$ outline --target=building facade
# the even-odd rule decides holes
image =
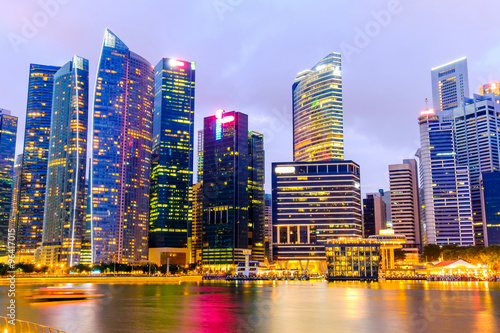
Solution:
[[[14,166],[18,117],[12,116],[10,110],[0,109],[0,256],[5,256],[7,253],[7,239],[9,223],[9,219],[11,210]]]
[[[202,252],[203,220],[203,182],[199,182],[194,184],[192,188],[192,199],[191,228],[191,263],[201,263],[202,259]]]
[[[378,193],[367,193],[365,199],[363,199],[363,234],[365,238],[369,237],[371,235],[377,235],[379,231],[386,228],[387,218],[386,212],[387,212],[386,204],[383,199],[384,193],[381,189]]]
[[[198,133],[197,148],[197,182],[201,182],[203,179],[203,164],[204,144],[204,137],[203,130],[198,130],[197,135]]]
[[[149,247],[154,248],[168,247],[177,248],[186,248],[188,239],[188,226],[190,222],[191,190],[193,179],[194,104],[195,100],[195,63],[182,60],[164,58],[155,66],[155,94],[153,132],[153,145],[151,187],[151,202],[149,240]]]
[[[110,30],[106,30],[98,69],[94,102],[93,129],[93,151],[91,171],[91,214],[93,254],[93,263],[117,263],[132,264],[147,260],[148,256],[148,232],[150,201],[150,182],[153,128],[154,78],[152,64],[133,52],[114,34]]]
[[[249,149],[248,154],[249,170],[248,181],[249,203],[249,248],[251,251],[251,259],[254,261],[264,262],[265,256],[265,202],[264,181],[265,167],[264,138],[263,134],[251,130],[248,134],[248,145]]]
[[[469,88],[467,62],[467,58],[461,58],[452,62],[433,68],[431,72],[432,94],[433,98],[433,107],[436,111],[452,109],[453,108],[459,106],[459,104],[465,97],[469,97]]]
[[[485,246],[496,245],[500,245],[500,172],[490,172],[481,174],[481,197],[483,216],[484,224],[486,227],[485,240],[484,242]]]
[[[14,165],[13,174],[12,198],[11,201],[11,208],[9,220],[9,229],[16,229],[18,224],[19,208],[19,193],[21,181],[22,169],[22,160],[24,155],[20,154],[16,156]]]
[[[48,163],[51,119],[54,83],[54,75],[61,67],[35,64],[31,64],[30,67],[25,128],[24,137],[22,175],[20,187],[18,221],[16,233],[16,257],[22,262],[29,262],[34,260],[35,250],[41,246],[44,214]]]
[[[422,193],[422,233],[424,237],[424,244],[436,244],[440,245],[455,244],[462,246],[475,245],[472,217],[471,194],[469,183],[469,167],[458,165],[456,155],[453,125],[453,118],[449,112],[441,112],[437,114],[434,110],[428,109],[421,112],[419,119],[421,147],[417,153],[420,161],[420,186]]]
[[[270,263],[273,261],[272,256],[272,220],[272,195],[270,194],[265,194],[265,250],[265,257],[268,261]]]
[[[343,109],[341,53],[330,53],[311,69],[298,73],[292,88],[293,102],[293,127],[294,161],[298,162],[315,161],[327,161],[333,159],[344,159]]]
[[[44,264],[60,263],[71,266],[78,264],[80,260],[81,243],[85,220],[85,181],[87,150],[88,100],[88,60],[74,55],[72,60],[60,68],[54,75],[54,87],[50,134],[45,204],[41,252],[39,259]]]
[[[360,167],[352,161],[332,161],[330,162],[308,162],[272,163],[272,190],[273,252],[273,260],[279,264],[282,269],[291,269],[294,264],[296,270],[326,272],[325,259],[325,245],[328,240],[343,237],[362,237],[362,219],[360,181]]]
[[[405,248],[412,248],[421,249],[422,245],[421,238],[421,228],[419,196],[418,169],[416,160],[412,159],[406,159],[400,164],[389,165],[389,173],[391,200],[391,215],[392,227],[396,234],[405,235],[406,239]]]

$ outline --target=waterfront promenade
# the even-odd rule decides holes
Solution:
[[[202,276],[193,276],[189,275],[177,276],[125,276],[127,275],[119,276],[68,276],[48,276],[44,277],[38,276],[34,277],[22,276],[16,276],[16,284],[47,284],[70,283],[78,284],[87,283],[103,284],[124,283],[128,284],[141,283],[165,283],[200,282],[202,281]],[[6,277],[0,278],[0,285],[9,285],[11,281]]]

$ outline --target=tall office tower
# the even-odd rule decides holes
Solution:
[[[204,144],[204,137],[203,130],[198,130],[197,154],[197,182],[201,182],[203,177],[203,164]]]
[[[304,162],[272,163],[273,259],[283,268],[298,269],[304,272],[309,271],[325,272],[326,263],[325,250],[325,245],[328,240],[340,237],[362,237],[362,220],[360,178],[360,167],[353,161],[332,161],[330,162]]]
[[[16,157],[14,165],[13,174],[12,198],[11,201],[11,208],[9,220],[9,229],[16,229],[18,223],[19,201],[19,191],[21,182],[22,168],[22,159],[23,155],[19,153]]]
[[[419,119],[421,147],[417,153],[420,161],[420,186],[422,193],[423,218],[422,233],[424,237],[424,244],[436,244],[440,245],[453,244],[464,246],[474,245],[474,233],[472,219],[472,212],[469,182],[469,170],[467,166],[461,166],[457,164],[453,126],[453,118],[451,112],[442,112],[438,114],[433,110],[428,109],[421,112]],[[393,216],[393,223],[397,219]]]
[[[419,194],[418,173],[417,163],[415,159],[405,159],[402,164],[389,165],[389,175],[391,199],[391,212],[392,226],[396,234],[401,234],[406,236],[406,242],[403,247],[407,248],[420,249],[422,245],[421,239],[420,216]]]
[[[251,130],[248,134],[248,148],[248,162],[249,176],[248,181],[249,203],[249,247],[252,251],[252,260],[264,262],[265,256],[265,203],[264,180],[265,167],[264,158],[264,135]]]
[[[57,66],[51,66],[32,64],[30,66],[25,130],[24,141],[22,174],[20,192],[20,199],[18,218],[16,246],[16,256],[20,262],[29,262],[34,260],[35,250],[41,246],[45,201],[50,134],[54,81],[54,75],[61,68]]]
[[[389,191],[384,191],[383,189],[379,189],[379,193],[380,193],[385,204],[386,210],[386,223],[385,227],[388,228],[392,228],[391,213],[390,189]]]
[[[328,161],[334,159],[344,159],[343,107],[341,59],[340,53],[330,53],[311,69],[299,72],[292,87],[293,101],[293,121],[294,161],[298,162],[313,161]]]
[[[89,266],[93,264],[92,240],[91,223],[90,207],[91,203],[91,197],[89,191],[91,180],[90,167],[89,172],[85,185],[85,221],[83,233],[82,238],[81,252],[80,259],[80,264],[89,265]],[[88,161],[88,165],[92,165],[92,161],[90,158]]]
[[[365,238],[367,238],[372,235],[378,235],[380,230],[386,229],[387,218],[386,211],[387,211],[386,204],[383,199],[383,189],[382,192],[372,193],[367,193],[365,199],[363,199],[363,234]]]
[[[195,63],[173,59],[163,58],[155,68],[155,96],[153,130],[153,145],[151,187],[151,201],[149,243],[149,248],[187,248],[188,236],[188,223],[190,223],[190,197],[193,178],[193,152],[195,85]]]
[[[0,256],[5,256],[7,253],[7,239],[12,197],[13,175],[15,152],[18,117],[12,116],[10,111],[4,109],[0,109]]]
[[[481,198],[484,224],[486,227],[484,242],[485,246],[496,245],[500,245],[500,172],[489,172],[481,174]]]
[[[472,99],[466,98],[462,104],[453,110],[456,150],[458,164],[469,167],[472,204],[475,239],[476,245],[483,245],[486,227],[483,223],[483,218],[481,202],[481,196],[480,179],[481,173],[500,171],[500,160],[499,156],[500,150],[500,120],[498,115],[500,115],[500,97],[496,97],[492,93],[484,96],[474,95]]]
[[[54,75],[54,86],[47,175],[47,179],[41,253],[41,261],[46,264],[60,263],[72,266],[80,263],[80,250],[85,218],[85,179],[87,152],[88,98],[88,60],[74,55],[73,59],[60,68]]]
[[[202,237],[203,215],[203,182],[199,182],[194,184],[192,188],[193,193],[192,196],[192,215],[191,224],[191,263],[200,263],[202,259]]]
[[[93,126],[93,150],[91,176],[91,187],[92,203],[91,216],[93,244],[93,263],[120,263],[129,264],[136,263],[148,259],[148,231],[150,200],[150,180],[153,126],[154,78],[153,67],[149,62],[133,52],[116,36],[110,30],[106,30],[97,75],[94,105]]]
[[[203,264],[208,267],[226,270],[232,265],[244,260],[243,254],[250,249],[257,255],[257,259],[262,258],[263,247],[260,239],[264,221],[263,211],[264,207],[263,180],[263,167],[264,157],[262,135],[252,132],[249,139],[247,115],[236,111],[225,112],[217,109],[216,115],[204,118],[204,149],[203,176],[203,233],[202,240],[203,244],[202,255]],[[252,247],[258,244],[257,248]]]
[[[272,262],[272,206],[272,198],[271,194],[265,194],[265,257],[268,261],[269,263]]]
[[[479,87],[479,95],[482,95],[493,94],[496,96],[500,95],[500,82],[496,81],[485,84]]]
[[[451,109],[458,106],[459,104],[464,98],[469,96],[469,86],[468,77],[467,60],[465,57],[437,67],[431,69],[432,97],[433,95],[433,107],[435,111]]]

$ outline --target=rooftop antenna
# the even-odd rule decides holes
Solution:
[[[428,98],[425,98],[426,109],[427,107],[428,109]]]

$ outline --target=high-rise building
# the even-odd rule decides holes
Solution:
[[[191,235],[191,263],[200,263],[202,259],[202,244],[203,212],[203,185],[202,181],[197,183],[192,186],[193,195],[192,193]]]
[[[458,107],[452,110],[453,115],[457,161],[459,165],[468,166],[469,170],[475,241],[476,245],[483,245],[486,227],[483,223],[483,217],[481,201],[481,190],[480,181],[481,173],[496,172],[500,172],[500,160],[499,156],[500,150],[500,97],[489,94],[484,96],[474,95],[474,99],[465,98],[463,103]]]
[[[431,70],[432,93],[433,99],[433,108],[437,111],[450,109],[458,106],[462,99],[469,96],[469,85],[468,78],[467,59],[464,57],[446,64],[436,67]]]
[[[50,66],[35,64],[31,64],[30,67],[24,139],[22,172],[19,199],[19,205],[16,246],[16,256],[20,262],[29,262],[34,260],[35,250],[41,246],[45,203],[50,134],[54,83],[54,75],[61,68],[57,66]]]
[[[489,172],[481,174],[481,196],[484,224],[486,227],[484,242],[485,246],[496,245],[500,245],[500,172]]]
[[[153,132],[153,145],[151,187],[151,202],[149,240],[149,248],[186,248],[188,240],[188,228],[190,213],[190,198],[193,179],[193,158],[195,83],[195,63],[182,60],[163,58],[155,68],[155,94]]]
[[[11,204],[11,208],[9,220],[9,229],[16,229],[18,223],[19,201],[19,193],[21,181],[22,169],[22,159],[23,155],[19,153],[16,157],[14,165],[13,176],[12,197]]]
[[[272,198],[271,194],[265,194],[265,257],[268,261],[269,263],[272,262],[272,206]]]
[[[265,203],[264,180],[265,157],[264,156],[264,135],[251,130],[248,134],[248,148],[248,167],[249,171],[248,182],[249,204],[249,247],[252,251],[251,256],[252,260],[264,262],[265,256]]]
[[[469,167],[458,165],[456,154],[452,115],[448,112],[441,112],[437,113],[430,108],[421,112],[419,118],[421,147],[417,153],[420,161],[420,186],[422,193],[422,200],[421,204],[423,217],[422,232],[424,239],[424,244],[436,244],[440,245],[453,244],[464,246],[474,245],[474,233],[473,229],[471,199],[469,181]],[[391,196],[391,206],[393,204],[394,196]],[[392,216],[394,225],[396,218]]]
[[[392,227],[396,234],[401,234],[406,236],[405,248],[409,248],[420,249],[422,244],[421,239],[419,195],[418,174],[417,163],[415,159],[406,159],[400,164],[389,165],[389,172],[391,203],[391,215]]]
[[[263,257],[263,247],[259,244],[258,248],[252,248],[254,244],[262,242],[256,235],[261,235],[264,222],[263,165],[264,161],[262,135],[254,132],[249,137],[248,128],[248,115],[236,111],[226,112],[218,110],[215,116],[205,117],[204,123],[203,195],[203,233],[202,240],[203,246],[202,253],[203,263],[207,268],[215,265],[220,269],[229,269],[229,266],[244,260],[243,253],[250,249],[254,250],[258,258]],[[255,231],[255,241],[253,237]]]
[[[390,190],[386,191],[382,190],[384,189],[379,189],[379,192],[382,196],[382,200],[384,201],[386,209],[386,228],[392,228],[391,213],[391,207],[390,194]]]
[[[360,167],[353,161],[332,161],[330,162],[304,162],[272,163],[273,259],[284,269],[298,269],[304,272],[309,271],[326,272],[325,244],[328,240],[341,237],[362,237],[362,220],[360,178]]]
[[[48,160],[47,179],[42,241],[40,259],[44,264],[62,263],[71,266],[80,263],[80,250],[85,218],[85,181],[87,150],[88,100],[88,60],[74,55],[73,59],[60,68],[54,75],[54,86]]]
[[[204,139],[203,130],[198,130],[197,154],[197,182],[201,182],[203,177],[203,164],[204,144]]]
[[[7,239],[12,197],[13,175],[15,152],[18,117],[12,116],[10,111],[4,109],[0,109],[0,256],[5,256],[7,248]]]
[[[93,153],[91,171],[91,186],[92,203],[90,212],[92,225],[93,263],[117,263],[132,264],[147,260],[148,256],[148,232],[150,201],[150,183],[153,125],[154,81],[153,65],[133,52],[114,34],[110,30],[106,30],[98,69],[94,103],[93,128]]]
[[[496,96],[500,95],[500,82],[496,81],[485,84],[479,87],[479,95],[482,95],[493,94]]]
[[[363,199],[363,234],[365,238],[366,238],[372,235],[378,235],[380,230],[386,229],[387,218],[386,214],[387,210],[385,201],[383,199],[384,193],[382,189],[378,192],[374,193],[367,193],[365,199]]]
[[[294,161],[298,162],[315,161],[325,161],[344,158],[343,106],[341,53],[330,53],[311,69],[299,72],[292,87],[293,101],[293,119]]]

